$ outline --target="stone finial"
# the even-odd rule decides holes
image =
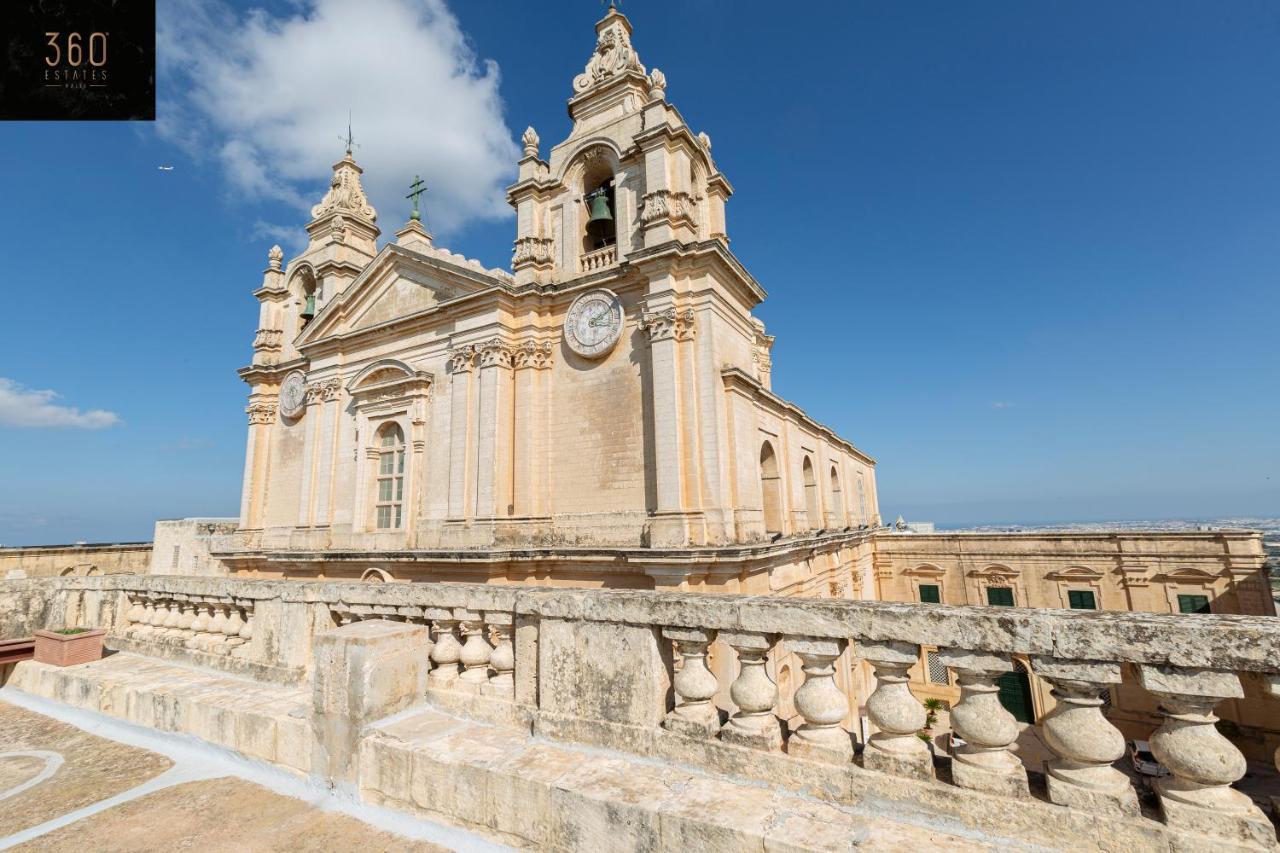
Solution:
[[[313,219],[319,219],[330,214],[345,214],[371,223],[376,222],[377,214],[364,192],[359,178],[363,171],[356,163],[349,149],[343,158],[334,167],[329,189],[319,204],[312,208],[311,213]]]
[[[280,271],[282,267],[283,251],[281,247],[277,244],[272,246],[268,253],[269,269],[273,271]]]
[[[649,83],[648,94],[652,100],[665,100],[665,91],[667,83],[665,75],[661,70],[655,67],[649,75]]]
[[[596,28],[598,34],[595,49],[583,73],[574,78],[573,86],[575,93],[581,93],[619,77],[629,74],[645,75],[645,69],[631,43],[630,37],[632,29],[630,21],[614,7],[611,7],[605,17],[597,23]]]
[[[712,142],[710,136],[705,132],[698,132],[697,138],[707,152],[710,153],[712,146]]]
[[[540,139],[533,126],[528,126],[522,135],[523,153],[525,157],[538,157],[539,150]]]

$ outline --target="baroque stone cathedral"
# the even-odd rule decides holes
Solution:
[[[543,158],[535,130],[525,130],[517,177],[506,194],[517,215],[512,270],[490,269],[437,246],[415,214],[381,249],[376,214],[361,186],[361,169],[348,149],[308,224],[309,245],[287,264],[276,246],[264,275],[252,364],[239,372],[250,388],[248,438],[239,528],[215,547],[231,570],[271,576],[524,581],[633,587],[675,586],[848,595],[870,565],[870,532],[879,525],[873,459],[770,389],[770,337],[752,311],[767,294],[730,250],[724,208],[733,188],[714,162],[709,135],[693,131],[666,97],[666,77],[640,63],[628,18],[613,8],[596,24],[597,44],[567,103],[573,130]]]

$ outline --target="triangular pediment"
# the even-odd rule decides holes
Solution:
[[[300,346],[337,335],[344,335],[391,324],[433,309],[439,304],[506,284],[487,273],[458,265],[437,257],[430,257],[394,244],[387,244],[342,293],[326,304],[298,340]]]

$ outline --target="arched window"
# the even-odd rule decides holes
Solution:
[[[817,484],[811,459],[807,455],[802,462],[802,471],[805,493],[806,511],[810,530],[819,530],[822,526],[820,502]]]
[[[762,445],[760,457],[760,473],[762,492],[765,531],[770,534],[774,534],[783,532],[782,517],[782,498],[780,478],[776,456],[770,443],[766,441]]]
[[[856,482],[856,494],[858,503],[859,511],[860,524],[867,525],[870,521],[867,511],[866,499],[862,475],[858,475]]]
[[[402,527],[405,460],[405,445],[403,432],[396,423],[388,423],[377,432],[378,460],[376,482],[376,528],[381,529],[398,529]]]
[[[837,525],[846,523],[845,518],[843,499],[840,481],[837,467],[833,465],[830,471],[831,507],[831,514]]]

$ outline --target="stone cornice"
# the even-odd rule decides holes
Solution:
[[[743,301],[748,309],[763,301],[767,296],[766,292],[722,241],[715,238],[695,243],[684,243],[674,240],[652,247],[631,251],[621,265],[632,265],[646,272],[658,266],[660,262],[675,258],[688,263],[707,260],[717,263],[743,291]]]
[[[309,362],[307,358],[298,358],[276,364],[248,365],[237,370],[237,374],[242,380],[251,385],[281,379],[294,369],[305,369]]]
[[[777,413],[789,415],[799,420],[803,426],[816,433],[828,442],[845,450],[868,465],[874,466],[876,461],[848,441],[835,434],[831,429],[815,421],[797,406],[779,397],[766,389],[753,377],[737,367],[726,367],[721,372],[722,379],[726,388],[742,391],[752,398],[766,404]]]

